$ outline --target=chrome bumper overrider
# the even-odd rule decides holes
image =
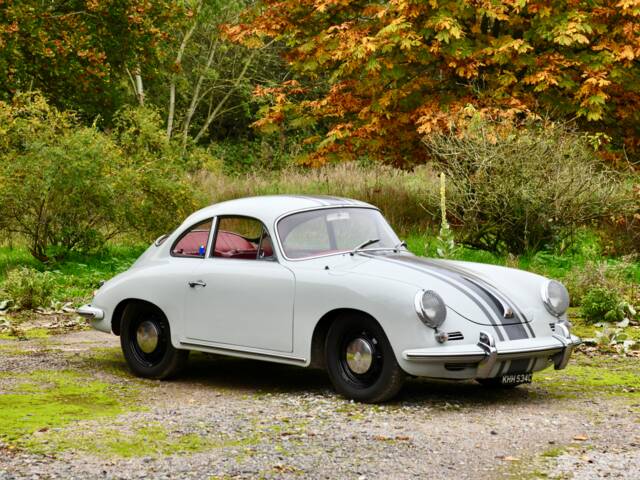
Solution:
[[[580,344],[581,340],[570,333],[568,327],[562,323],[557,323],[555,333],[550,337],[516,340],[502,343],[497,345],[493,336],[483,330],[480,334],[479,342],[475,345],[465,345],[443,346],[430,348],[405,350],[402,355],[406,360],[420,362],[458,364],[472,364],[477,363],[477,378],[488,378],[497,361],[536,357],[549,357],[553,362],[554,368],[558,370],[566,367],[574,348]]]
[[[84,305],[76,310],[76,313],[82,317],[91,320],[99,320],[104,318],[104,311],[98,308],[94,307],[90,305]]]

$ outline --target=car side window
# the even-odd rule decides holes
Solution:
[[[217,229],[211,256],[216,257],[234,259],[254,260],[263,259],[274,259],[272,241],[266,229],[260,221],[249,217],[233,216],[219,217]]]
[[[171,256],[194,258],[204,258],[205,256],[209,235],[212,227],[212,220],[210,219],[193,226],[185,231],[174,244],[171,250]]]

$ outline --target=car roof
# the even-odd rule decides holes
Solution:
[[[226,201],[208,206],[192,214],[186,219],[184,223],[194,223],[214,216],[227,215],[242,215],[256,218],[268,225],[273,225],[276,219],[286,214],[308,209],[334,207],[353,207],[378,208],[370,204],[357,200],[333,196],[315,195],[274,195],[247,197]]]

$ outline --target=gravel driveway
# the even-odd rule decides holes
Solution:
[[[191,359],[189,371],[176,382],[143,381],[130,377],[118,351],[118,337],[85,331],[25,342],[0,341],[0,395],[14,390],[24,376],[43,371],[87,376],[135,396],[123,410],[103,417],[75,420],[54,428],[44,428],[15,442],[0,440],[0,479],[53,478],[348,478],[360,479],[445,478],[640,478],[640,396],[633,391],[618,395],[566,395],[561,386],[542,382],[506,391],[492,391],[470,382],[452,383],[410,380],[397,400],[385,405],[361,405],[335,396],[325,373],[286,366],[197,354]]]

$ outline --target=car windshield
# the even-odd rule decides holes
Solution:
[[[351,208],[339,208],[321,209],[296,213],[283,218],[278,223],[277,228],[282,247],[287,257],[293,259],[297,259],[343,252],[352,250],[367,243],[366,249],[396,248],[401,242],[379,211],[369,208]]]

